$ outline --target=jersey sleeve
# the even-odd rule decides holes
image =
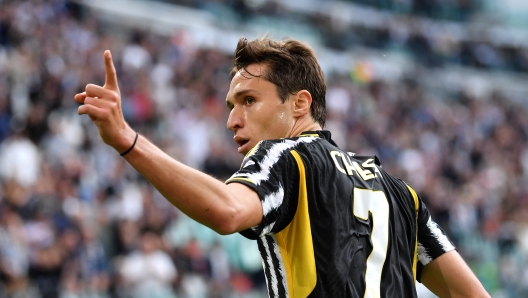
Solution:
[[[291,149],[280,141],[262,141],[244,158],[240,170],[233,174],[225,183],[241,183],[251,188],[257,193],[262,205],[263,211],[263,218],[260,224],[239,233],[248,239],[256,239],[265,235],[279,232],[287,226],[293,218],[297,205],[299,174],[298,168],[294,158],[290,153]]]
[[[423,266],[425,266],[438,257],[447,252],[454,250],[456,248],[444,231],[437,223],[433,221],[427,208],[420,198],[419,201],[418,199],[419,205],[417,222],[418,226],[418,243],[417,256],[418,260],[417,269],[417,280],[420,281],[420,277]]]

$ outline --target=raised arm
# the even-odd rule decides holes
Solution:
[[[441,298],[448,297],[490,297],[480,282],[455,249],[440,256],[423,267],[421,275],[421,282],[430,290]]]
[[[195,220],[211,228],[221,234],[233,233],[257,225],[262,219],[262,206],[256,193],[247,186],[237,183],[225,184],[206,174],[185,165],[173,159],[140,134],[133,149],[123,157],[141,174],[172,204]],[[77,109],[80,115],[87,114],[95,124],[103,141],[114,148],[118,153],[125,153],[132,145],[136,137],[136,133],[126,122],[122,113],[121,100],[117,77],[110,51],[105,51],[104,56],[106,75],[105,85],[101,87],[93,84],[87,84],[85,92],[75,95],[75,100],[82,105]]]

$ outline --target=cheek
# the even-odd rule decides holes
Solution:
[[[291,113],[284,109],[284,106],[280,105],[272,107],[260,106],[256,107],[251,112],[247,111],[244,116],[245,118],[247,129],[253,131],[253,133],[262,134],[266,138],[271,138],[284,137],[284,134],[289,132],[293,123]]]
[[[271,131],[272,129],[274,134],[278,134],[279,137],[285,137],[285,134],[289,133],[292,127],[294,121],[291,115],[288,111],[280,110],[281,111],[277,111],[274,115],[269,117],[268,121],[268,125]]]
[[[289,115],[286,112],[282,111],[277,115],[277,122],[281,124],[282,125],[287,125],[289,123],[290,119]]]
[[[286,118],[286,113],[283,111],[277,114],[279,115],[277,116],[279,121],[282,122],[284,122]]]
[[[253,109],[246,110],[244,113],[244,118],[246,125],[252,130],[258,131],[260,129],[267,129],[267,127],[271,126],[274,121],[273,120],[275,116],[274,112],[269,109],[266,109],[266,106],[259,103],[251,108]]]

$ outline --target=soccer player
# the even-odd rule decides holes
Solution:
[[[414,190],[407,184],[384,171],[377,157],[355,155],[342,150],[332,141],[330,132],[322,130],[325,123],[325,79],[312,49],[304,43],[292,39],[276,41],[265,37],[250,41],[241,37],[236,48],[230,88],[226,97],[227,106],[230,110],[227,126],[232,131],[240,153],[246,155],[240,168],[225,184],[170,157],[145,138],[137,134],[124,120],[117,78],[110,52],[105,52],[106,81],[104,86],[88,84],[84,92],[76,95],[75,100],[81,104],[77,113],[89,115],[97,127],[103,141],[114,148],[169,201],[192,218],[222,234],[240,232],[243,236],[257,240],[263,263],[270,297],[416,297],[415,281],[419,280],[440,297],[489,297],[480,282],[465,263],[440,227],[432,220],[426,207]]]

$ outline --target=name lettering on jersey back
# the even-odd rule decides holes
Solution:
[[[344,174],[350,175],[351,177],[355,173],[364,180],[369,180],[378,177],[378,175],[383,178],[379,170],[376,166],[372,158],[364,162],[360,166],[358,162],[352,161],[348,155],[343,153],[339,151],[331,151],[330,154],[332,158],[337,169]],[[369,170],[369,168],[373,170]]]

